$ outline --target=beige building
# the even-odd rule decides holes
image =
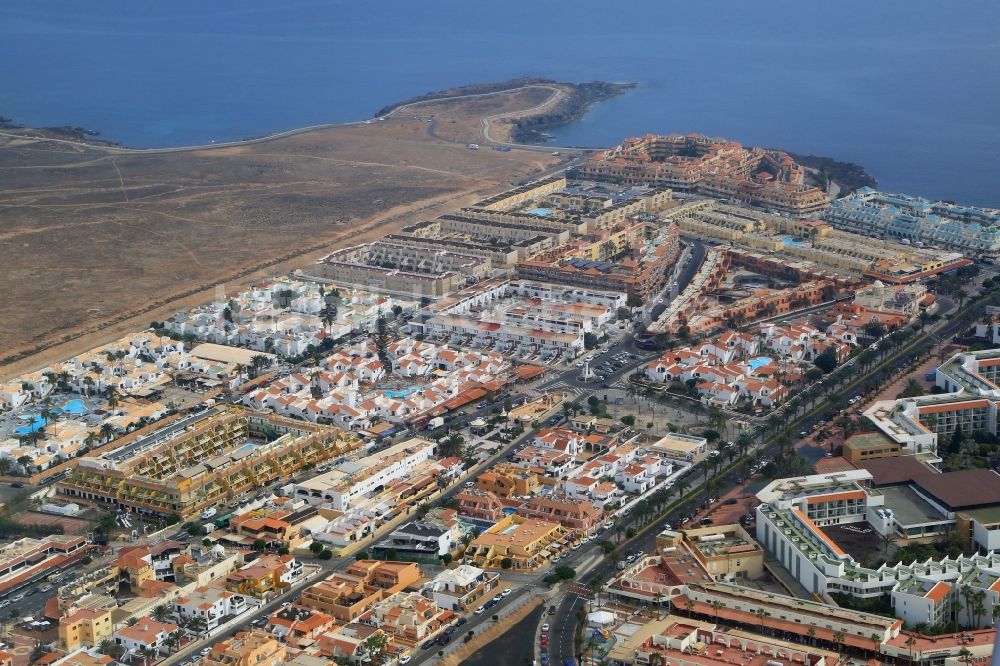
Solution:
[[[764,573],[764,551],[749,534],[738,524],[712,526],[678,532],[667,530],[656,536],[656,546],[658,551],[669,548],[678,548],[683,543],[701,565],[718,580],[731,580],[739,578],[754,578]]]
[[[483,568],[503,568],[503,562],[509,558],[512,569],[535,569],[544,564],[555,554],[565,546],[565,535],[567,530],[557,523],[529,519],[513,514],[502,519],[471,542],[466,555],[474,565]]]
[[[230,638],[225,639],[213,645],[208,655],[203,658],[202,663],[206,666],[280,666],[286,661],[287,653],[285,646],[263,631],[246,632],[238,631]]]

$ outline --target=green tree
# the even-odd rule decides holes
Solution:
[[[391,369],[391,362],[388,352],[388,348],[393,338],[394,334],[389,325],[383,312],[379,310],[376,318],[374,330],[371,338],[376,350],[377,355],[387,372]]]

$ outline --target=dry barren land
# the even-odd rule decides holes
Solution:
[[[4,291],[0,311],[0,377],[38,367],[168,316],[178,309],[208,299],[220,288],[231,290],[262,276],[280,274],[314,260],[331,249],[378,237],[411,220],[433,216],[552,166],[556,159],[543,152],[468,150],[464,143],[478,141],[481,116],[530,109],[545,97],[537,91],[520,91],[484,99],[458,100],[408,112],[405,108],[386,121],[324,129],[232,147],[216,147],[173,152],[148,153],[29,137],[0,137],[0,254]],[[434,115],[433,123],[413,118],[417,113]]]

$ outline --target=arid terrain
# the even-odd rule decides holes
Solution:
[[[311,261],[337,247],[377,237],[415,218],[436,215],[555,165],[556,160],[545,152],[469,150],[464,143],[479,141],[480,117],[530,108],[546,100],[545,91],[530,90],[436,104],[416,110],[401,109],[386,121],[323,129],[238,146],[149,153],[44,139],[0,137],[0,244],[6,298],[0,302],[0,377],[43,365],[168,316],[181,307],[206,300],[219,288],[230,289],[260,276],[280,274]],[[416,113],[435,116],[433,122],[413,118]]]

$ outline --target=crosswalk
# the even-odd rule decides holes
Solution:
[[[590,389],[574,386],[573,386],[562,380],[558,380],[549,384],[544,388],[548,391],[561,392],[570,394],[576,397],[580,397],[589,393]]]

